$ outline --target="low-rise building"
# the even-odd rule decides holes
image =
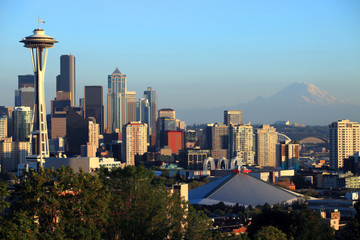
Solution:
[[[90,173],[95,171],[101,167],[109,168],[109,169],[117,167],[122,167],[126,166],[123,164],[119,161],[115,161],[114,158],[107,158],[89,157],[67,158],[61,158],[49,157],[51,158],[46,158],[45,164],[45,168],[58,168],[62,166],[68,166],[72,168],[75,172],[78,172],[81,168],[85,173]]]
[[[210,154],[210,150],[196,149],[190,149],[185,152],[181,154],[181,160],[183,164],[184,168],[186,168],[190,170],[203,170],[203,165],[204,161]]]

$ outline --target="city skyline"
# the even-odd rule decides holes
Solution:
[[[17,75],[31,74],[30,64],[26,54],[17,43],[22,34],[37,27],[37,17],[40,12],[46,12],[40,17],[46,21],[44,28],[50,35],[56,35],[61,43],[49,57],[45,83],[47,103],[55,97],[56,77],[60,72],[59,57],[64,54],[73,54],[76,58],[77,97],[83,97],[83,86],[88,85],[99,85],[106,86],[107,75],[117,67],[128,75],[129,88],[138,93],[137,100],[146,87],[151,86],[159,92],[159,108],[170,107],[176,109],[222,106],[249,101],[259,95],[270,96],[283,87],[297,81],[311,82],[342,100],[360,103],[356,91],[360,87],[359,82],[360,48],[358,43],[360,39],[359,17],[360,5],[357,1],[340,2],[336,1],[322,1],[315,3],[308,1],[295,2],[277,1],[270,3],[230,2],[226,4],[218,2],[187,2],[171,3],[159,1],[152,3],[143,2],[142,4],[109,2],[99,5],[92,2],[85,6],[80,3],[72,3],[72,9],[68,10],[68,2],[52,5],[42,4],[39,9],[34,9],[35,4],[24,1],[19,4],[8,2],[1,2],[1,28],[6,37],[2,39],[0,64],[3,74],[0,80],[3,86],[1,93],[1,105],[12,106],[13,100],[12,90],[16,88]],[[108,14],[107,8],[123,9],[121,16]],[[65,19],[61,14],[65,9],[69,11]],[[340,79],[344,87],[337,88]],[[222,85],[216,84],[220,78]],[[10,51],[14,57],[9,59]],[[100,42],[102,47],[96,48]]]

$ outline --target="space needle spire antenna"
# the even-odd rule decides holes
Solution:
[[[44,30],[40,28],[40,23],[45,23],[45,21],[41,20],[39,16],[38,21],[38,28],[33,31],[34,34],[24,38],[19,42],[24,43],[24,47],[30,48],[32,63],[34,74],[34,105],[30,141],[30,154],[27,158],[27,163],[32,162],[36,162],[42,166],[43,166],[46,157],[49,157],[49,145],[47,128],[45,103],[44,88],[44,78],[47,59],[48,48],[54,47],[54,43],[59,43],[54,38],[46,35]]]

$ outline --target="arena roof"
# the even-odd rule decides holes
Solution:
[[[252,206],[263,205],[267,203],[271,205],[283,203],[283,202],[290,203],[297,200],[301,195],[263,181],[249,175],[241,173],[237,173],[226,176],[190,191],[189,192],[189,200],[192,204],[211,205],[223,202],[228,205],[233,205],[237,204],[247,206],[251,205]]]

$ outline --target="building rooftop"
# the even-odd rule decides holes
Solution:
[[[117,66],[116,68],[112,74],[121,74],[121,73],[118,68]]]
[[[271,205],[278,204],[285,202],[290,203],[297,200],[301,195],[268,183],[246,174],[240,173],[235,174],[231,174],[197,188],[189,191],[189,201],[193,204],[211,205],[223,202],[228,205],[233,205],[238,204],[246,206],[252,206],[263,205],[267,203]]]

